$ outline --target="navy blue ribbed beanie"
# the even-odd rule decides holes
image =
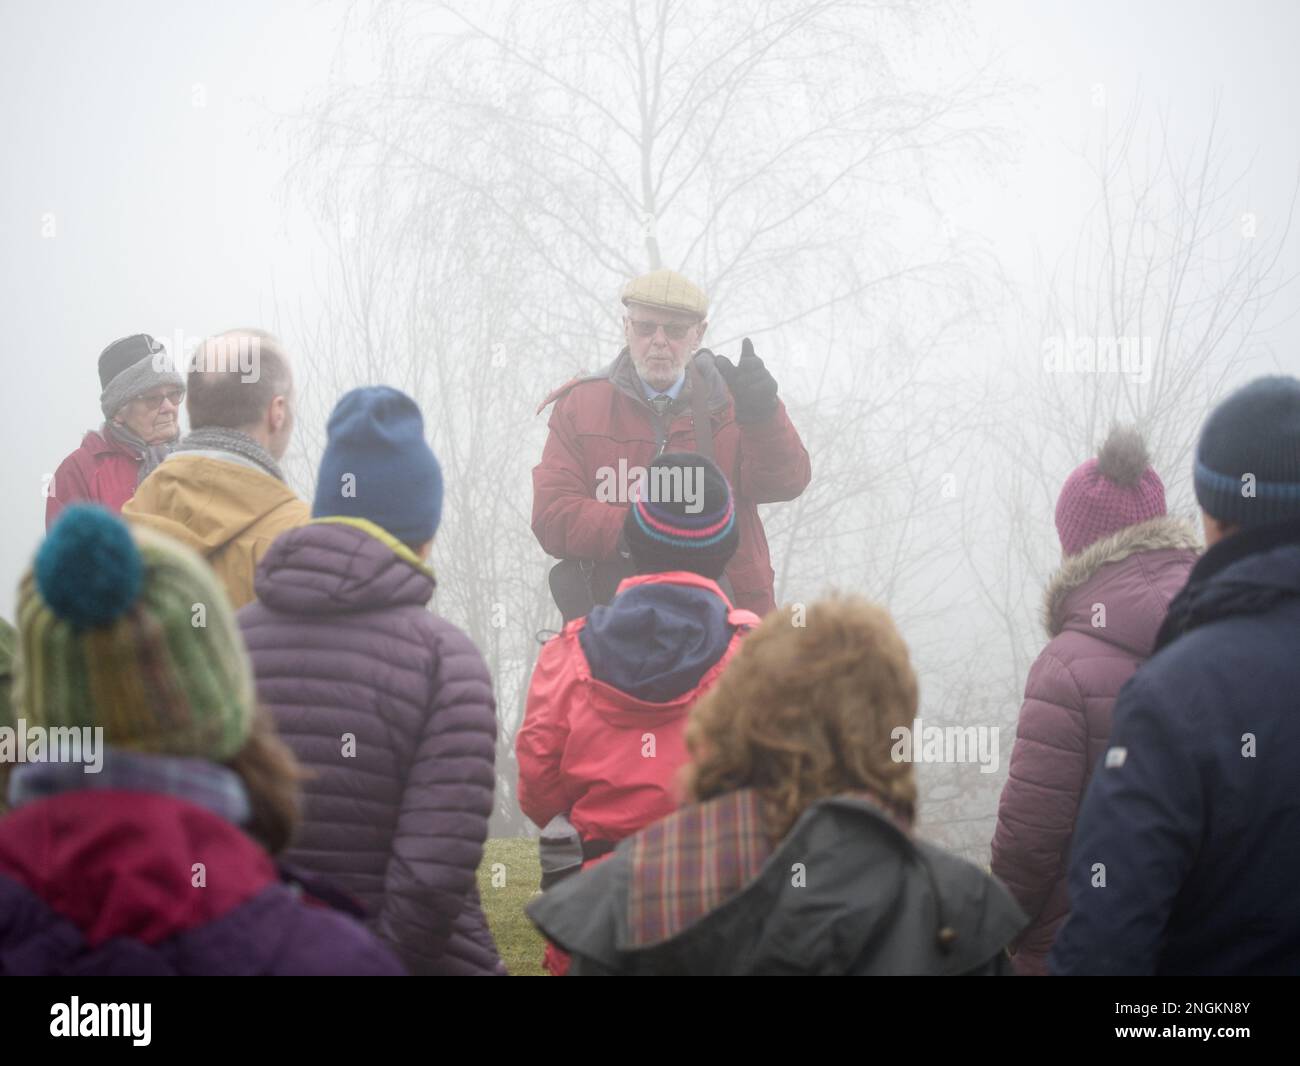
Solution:
[[[1300,518],[1300,379],[1283,376],[1259,378],[1232,394],[1213,411],[1204,425],[1198,445],[1194,473],[1195,494],[1201,507],[1218,521],[1249,527]]]
[[[440,523],[443,492],[441,468],[424,435],[423,417],[416,403],[403,392],[385,385],[353,389],[338,401],[327,424],[327,443],[320,465],[312,512],[313,517],[343,516],[370,520],[407,545],[418,546],[433,537]]]

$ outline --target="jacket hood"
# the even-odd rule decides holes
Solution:
[[[251,526],[281,507],[300,505],[298,498],[284,483],[263,472],[240,463],[202,456],[173,453],[139,485],[130,507],[129,519],[173,537],[204,556],[211,556],[245,533]]]
[[[405,605],[423,606],[429,602],[436,585],[432,571],[407,547],[375,524],[362,519],[322,518],[278,536],[257,569],[255,589],[258,600],[274,610],[297,614],[324,614],[347,613]]]
[[[273,863],[261,847],[231,823],[196,804],[175,797],[147,792],[93,790],[69,792],[22,806],[0,821],[0,877],[18,883],[76,927],[91,950],[119,936],[152,945],[218,918],[278,880]],[[195,888],[192,863],[201,861],[208,872],[205,888]]]
[[[620,845],[614,858],[560,884],[527,908],[532,919],[561,947],[612,969],[639,973],[744,974],[961,974],[991,963],[1028,921],[1006,891],[978,868],[912,837],[879,807],[867,800],[846,796],[823,800],[809,808],[741,890],[681,929],[671,919],[695,888],[688,877],[663,882],[657,869],[637,869],[637,835]],[[635,885],[664,882],[682,897],[663,902],[666,938],[647,944]],[[694,819],[714,817],[733,800],[723,798],[683,809],[659,824],[668,837]],[[745,866],[739,850],[725,848],[685,858]],[[673,861],[670,852],[650,852],[654,862]]]
[[[594,608],[577,635],[593,679],[645,703],[666,704],[692,692],[724,655],[734,633],[728,619],[731,606],[715,582],[692,573],[672,572],[624,580],[611,604]]]
[[[1185,586],[1170,605],[1169,612],[1157,640],[1157,647],[1162,647],[1185,632],[1224,617],[1264,613],[1284,602],[1300,597],[1300,523],[1280,523],[1235,533],[1212,546],[1196,564]]]
[[[1050,580],[1044,595],[1043,624],[1050,638],[1070,628],[1082,631],[1146,655],[1172,596],[1182,584],[1201,544],[1193,526],[1182,520],[1163,516],[1127,527],[1095,542],[1077,555],[1068,558]],[[1111,612],[1104,630],[1092,626],[1092,604],[1123,602],[1126,610]]]

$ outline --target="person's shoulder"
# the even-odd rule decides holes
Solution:
[[[842,884],[853,884],[868,870],[878,874],[877,888],[896,885],[875,902],[888,905],[891,891],[902,894],[893,903],[901,904],[895,936],[917,938],[910,951],[919,972],[952,975],[975,971],[990,962],[1030,921],[1008,891],[980,866],[918,837],[872,799],[848,794],[822,800],[807,809],[765,866],[765,877],[784,876],[792,859],[828,849],[833,863],[841,864]],[[826,902],[852,912],[865,904],[862,893],[831,889]]]
[[[490,686],[491,678],[485,660],[480,650],[469,635],[458,626],[440,615],[412,605],[401,609],[410,611],[413,622],[420,630],[438,658],[440,678],[460,681],[481,680]]]
[[[63,470],[73,466],[79,467],[93,465],[97,458],[105,454],[111,454],[115,451],[97,430],[88,430],[83,436],[77,447],[68,453],[61,462],[57,470]]]
[[[1198,745],[1205,733],[1200,727],[1204,718],[1206,698],[1212,702],[1222,680],[1221,642],[1212,631],[1229,621],[1224,620],[1183,635],[1142,663],[1120,691],[1115,704],[1112,732],[1121,724],[1136,725],[1141,722],[1166,734],[1177,734]]]
[[[1219,674],[1226,656],[1243,654],[1248,656],[1258,653],[1250,633],[1264,620],[1257,614],[1228,614],[1205,622],[1180,634],[1154,651],[1141,667],[1137,676],[1150,688],[1167,681],[1180,688],[1196,685],[1195,678]]]
[[[971,862],[931,843],[918,840],[914,843],[920,858],[929,868],[934,888],[943,903],[944,913],[955,936],[950,942],[942,963],[943,973],[956,974],[973,972],[991,963],[1016,936],[1029,924],[1030,920],[1012,895],[999,881]]]
[[[481,659],[478,648],[465,630],[445,617],[415,605],[407,605],[403,610],[409,610],[414,618],[418,616],[421,629],[437,644],[440,649],[449,654],[471,654]]]
[[[288,489],[288,495],[284,497],[273,513],[276,525],[283,531],[293,530],[307,525],[312,520],[311,505]]]
[[[231,479],[231,488],[243,487],[243,501],[256,516],[250,529],[266,547],[283,534],[307,525],[311,520],[311,506],[294,492],[288,484],[268,473],[216,460],[210,461],[223,467],[222,474]]]
[[[575,377],[550,392],[537,408],[535,413],[540,413],[553,403],[560,410],[568,403],[578,402],[597,392],[606,392],[613,388],[608,376],[584,374]]]
[[[607,391],[613,388],[612,377],[625,353],[621,353],[605,367],[593,372],[581,370],[567,381],[550,392],[537,407],[536,413],[540,413],[554,402],[558,408],[578,397],[589,395],[593,390]]]
[[[1082,710],[1084,699],[1084,688],[1074,668],[1078,661],[1103,647],[1103,643],[1087,634],[1066,630],[1052,637],[1041,650],[1030,667],[1025,686],[1025,697]]]

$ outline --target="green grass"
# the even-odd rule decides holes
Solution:
[[[525,838],[488,839],[478,874],[478,884],[484,910],[501,956],[511,975],[541,976],[544,941],[524,913],[524,907],[538,889],[540,874],[537,840]]]

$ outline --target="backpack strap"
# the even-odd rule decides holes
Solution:
[[[714,444],[712,423],[708,410],[703,377],[692,359],[688,365],[688,377],[690,385],[690,401],[696,452],[711,461],[714,461]]]

